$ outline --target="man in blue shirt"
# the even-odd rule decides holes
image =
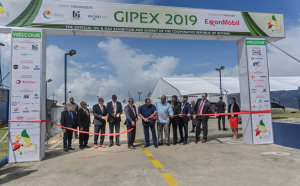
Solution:
[[[148,97],[145,101],[145,104],[140,107],[139,110],[139,115],[142,119],[143,128],[144,128],[145,141],[146,145],[143,147],[147,147],[150,146],[149,127],[150,127],[152,134],[152,138],[155,148],[158,148],[157,140],[156,136],[155,127],[155,119],[150,119],[153,118],[156,114],[156,110],[155,106],[150,103],[150,99]]]
[[[169,117],[173,118],[173,110],[171,106],[167,101],[166,103],[166,97],[164,94],[161,98],[161,101],[157,102],[156,107],[158,116],[163,116],[157,118],[157,125],[158,137],[159,145],[163,145],[163,130],[165,134],[165,144],[168,146],[170,146],[170,121]]]

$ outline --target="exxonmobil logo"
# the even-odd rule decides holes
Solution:
[[[223,21],[217,20],[213,20],[205,19],[205,24],[208,24],[213,26],[220,25],[240,25],[239,22],[239,20],[233,21],[235,20],[221,20]]]

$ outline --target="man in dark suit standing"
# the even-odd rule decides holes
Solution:
[[[128,143],[128,148],[132,149],[136,149],[135,148],[133,144],[135,139],[136,129],[136,123],[138,120],[136,109],[136,108],[133,104],[134,101],[133,98],[129,98],[128,103],[129,103],[125,108],[126,122],[127,130],[129,130],[133,128],[133,130],[127,133]]]
[[[76,115],[77,113],[79,109],[79,108],[78,104],[74,102],[74,98],[72,96],[70,99],[70,105],[71,103],[73,107],[72,108],[73,111],[76,112]],[[74,131],[75,138],[78,139],[79,137],[78,136],[78,132],[76,131]],[[64,108],[64,111],[67,110],[66,105]],[[76,122],[75,128],[79,127],[78,126]]]
[[[179,139],[178,143],[182,143],[183,141],[183,145],[187,144],[188,134],[188,124],[191,111],[191,107],[189,103],[187,102],[188,98],[188,96],[183,96],[182,102],[181,105],[181,114],[179,114],[180,118],[179,129],[180,137],[180,141]],[[183,138],[183,127],[184,128],[184,132],[185,134]]]
[[[65,127],[71,128],[75,128],[76,124],[77,124],[76,113],[77,112],[72,111],[72,109],[73,105],[69,103],[66,106],[66,110],[61,113],[61,125]],[[63,139],[63,141],[64,151],[68,152],[68,150],[75,150],[71,145],[72,140],[72,136],[73,132],[72,130],[66,129],[62,127],[62,130],[64,134]]]
[[[103,105],[104,101],[104,99],[103,98],[99,98],[98,103],[93,106],[94,124],[94,133],[99,133],[101,129],[101,134],[105,134],[105,130],[107,117],[107,109],[105,105]],[[105,137],[104,135],[101,135],[100,140],[100,146],[98,147],[107,148],[103,144]],[[99,135],[94,135],[94,146],[95,150],[97,148],[97,144],[98,138]]]
[[[173,95],[172,98],[171,106],[173,110],[174,116],[171,120],[173,133],[173,145],[176,145],[177,143],[177,125],[178,127],[180,123],[180,119],[179,115],[181,112],[181,104],[177,101],[178,99],[176,95]],[[175,116],[176,115],[178,116]]]
[[[219,101],[216,104],[215,110],[218,111],[215,113],[225,113],[226,109],[226,104],[222,101],[223,99],[223,97],[219,97]],[[218,126],[220,131],[221,129],[221,120],[222,118],[223,130],[223,131],[227,131],[227,129],[225,127],[225,115],[221,115],[217,116],[218,118]]]
[[[121,120],[120,116],[122,113],[123,112],[122,105],[120,102],[117,102],[117,96],[115,95],[112,96],[112,101],[107,103],[107,107],[108,117],[109,127],[110,133],[114,133],[114,127],[116,133],[119,133],[120,128],[120,124]],[[119,135],[116,135],[116,145],[119,146],[120,146],[119,137]],[[110,136],[110,143],[109,147],[113,146],[114,142],[113,141],[113,136]]]
[[[77,116],[77,122],[79,126],[80,131],[90,132],[89,131],[90,118],[90,114],[89,112],[87,108],[86,110],[87,105],[86,102],[81,102],[81,107],[78,111]],[[87,148],[91,148],[88,144],[89,134],[85,133],[80,133],[79,136],[79,148],[82,149]]]
[[[196,140],[193,142],[197,143],[200,139],[200,128],[202,122],[203,134],[203,138],[202,143],[206,143],[207,141],[208,128],[207,124],[209,116],[194,116],[197,114],[201,115],[202,114],[214,114],[213,111],[210,101],[207,100],[207,94],[205,93],[203,94],[202,95],[202,99],[203,100],[199,99],[196,104],[196,109],[195,107],[193,115],[194,113],[193,119],[197,120],[196,121]]]
[[[192,130],[189,132],[195,132],[195,126],[196,128],[195,119],[194,121],[193,116],[190,117],[190,118],[192,121]],[[191,113],[193,113],[195,108],[195,102],[193,99],[191,102]]]

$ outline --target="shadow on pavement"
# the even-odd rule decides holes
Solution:
[[[5,175],[5,177],[0,179],[0,184],[2,185],[10,182],[21,178],[29,175],[39,170],[25,170],[28,169],[28,166],[9,166],[8,164],[7,168],[3,169],[0,170],[0,175]]]

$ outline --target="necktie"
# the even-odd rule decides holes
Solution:
[[[202,101],[198,111],[198,114],[200,114],[204,101]]]
[[[136,116],[136,112],[135,114],[133,107],[131,105],[131,108],[135,116]]]
[[[73,117],[73,115],[71,111],[69,111],[69,115],[70,115],[72,119]]]
[[[101,104],[101,110],[103,114],[103,106]]]
[[[88,115],[87,109],[84,109],[87,115]]]

